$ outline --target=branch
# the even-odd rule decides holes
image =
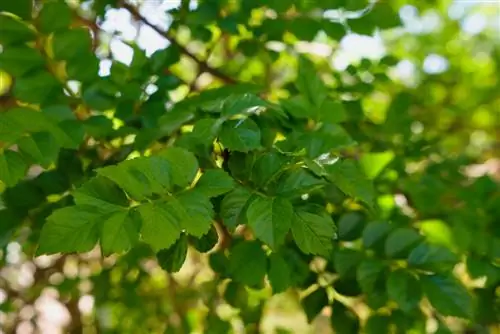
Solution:
[[[137,8],[125,2],[122,2],[122,7],[131,13],[131,14],[135,19],[140,21],[151,28],[166,39],[173,45],[178,48],[182,53],[186,55],[192,59],[197,63],[199,67],[201,72],[207,72],[223,81],[228,84],[234,84],[238,83],[238,81],[216,69],[210,66],[206,61],[199,58],[188,50],[185,47],[178,43],[174,37],[169,35],[168,31],[164,31],[159,27],[148,21],[148,19],[141,15],[137,9]]]

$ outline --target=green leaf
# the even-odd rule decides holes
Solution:
[[[257,149],[261,146],[261,134],[258,125],[252,120],[248,118],[244,120],[231,120],[224,123],[219,134],[219,138],[224,147],[235,151],[246,152]]]
[[[193,138],[198,142],[207,146],[210,146],[218,134],[221,126],[221,120],[209,118],[204,118],[206,119],[201,119],[197,121],[194,125],[192,133]]]
[[[133,246],[135,245],[139,238],[140,222],[140,218],[136,217],[133,213],[126,210],[122,210],[114,213],[103,221],[102,220],[101,232],[101,236],[100,240],[102,251],[105,256],[113,253],[117,253],[129,250]]]
[[[278,197],[270,198],[265,198],[259,196],[250,204],[246,212],[248,224],[252,229],[255,236],[268,245],[273,249],[277,249],[284,242],[290,228],[293,215],[293,208],[291,203],[286,199]]]
[[[334,267],[336,272],[343,278],[355,278],[356,274],[357,267],[365,257],[363,253],[358,250],[346,248],[344,248],[335,251],[333,258],[334,258]]]
[[[156,255],[159,264],[161,268],[168,272],[173,273],[180,271],[185,261],[187,255],[188,245],[187,238],[185,235],[181,235],[181,236],[172,246],[167,249],[163,249],[159,251]]]
[[[182,229],[186,230],[189,234],[200,237],[209,231],[212,223],[213,211],[213,207],[208,197],[196,191],[189,191],[182,193],[169,201],[168,206],[169,211],[176,216]]]
[[[292,227],[291,227],[294,240],[301,251],[307,254],[312,254],[325,256],[329,255],[333,248],[333,243],[336,236],[336,232],[335,225],[331,218],[324,215],[320,215],[302,211],[296,211],[292,220]]]
[[[338,222],[338,231],[339,239],[343,241],[352,241],[356,240],[360,238],[362,233],[365,226],[365,217],[361,213],[357,212],[349,212],[341,216]]]
[[[239,243],[231,249],[229,260],[229,269],[231,276],[234,280],[245,284],[249,286],[258,286],[262,281],[266,273],[267,265],[267,257],[259,242],[255,241],[246,241]]]
[[[14,14],[19,17],[26,20],[30,20],[32,18],[33,2],[32,0],[22,0],[18,1],[4,1],[0,3],[0,12],[6,12]]]
[[[416,244],[422,240],[422,236],[414,230],[410,228],[399,228],[389,233],[385,243],[385,253],[388,257],[392,258],[401,257],[406,257],[411,250],[416,246]]]
[[[420,283],[416,277],[406,270],[399,269],[390,273],[387,282],[386,286],[389,298],[396,302],[403,311],[410,312],[417,308],[422,297],[422,292]]]
[[[292,272],[290,267],[281,254],[277,253],[272,253],[269,257],[269,266],[267,275],[274,294],[280,293],[286,291],[291,285],[291,278]]]
[[[116,186],[113,182],[102,176],[98,176],[85,183],[73,193],[73,196],[76,204],[80,206],[94,207],[94,211],[104,214],[119,211],[124,211],[124,209],[128,208],[129,203],[127,198],[121,189]]]
[[[314,64],[309,60],[303,56],[299,58],[298,77],[296,83],[298,90],[307,97],[313,104],[320,107],[328,95],[328,92],[326,86],[320,78],[318,73],[315,68]]]
[[[19,153],[9,150],[7,150],[0,154],[0,181],[4,182],[6,186],[10,187],[15,185],[18,181],[24,178],[28,166],[24,160]]]
[[[364,172],[368,179],[375,179],[394,158],[395,156],[394,152],[390,151],[385,152],[369,153],[364,154],[360,159],[360,164]]]
[[[355,162],[351,160],[343,160],[331,165],[324,166],[328,172],[328,179],[341,189],[345,194],[361,200],[372,207],[375,196],[373,185],[366,177]]]
[[[432,245],[426,243],[422,243],[413,250],[408,257],[408,266],[414,267],[432,271],[448,271],[452,269],[459,260],[457,256],[448,249],[442,246]]]
[[[204,235],[199,238],[194,237],[190,236],[189,240],[192,246],[197,250],[202,253],[204,253],[208,252],[214,248],[218,242],[219,241],[219,237],[216,228],[212,225],[209,231]]]
[[[32,48],[26,46],[20,45],[22,46],[14,46],[6,48],[0,55],[0,68],[10,74],[16,77],[21,76],[33,70],[43,68],[45,61],[41,54],[36,50]]]
[[[56,88],[61,86],[54,76],[45,71],[40,71],[32,73],[28,76],[21,77],[16,80],[13,91],[15,97],[27,103],[40,104],[46,101],[49,96]]]
[[[71,23],[72,17],[71,10],[65,2],[61,1],[57,1],[55,2],[49,2],[44,4],[39,14],[38,21],[39,19],[39,28],[41,32],[45,33],[49,33],[64,29],[68,27]]]
[[[209,169],[205,170],[198,182],[196,184],[196,190],[206,196],[211,197],[216,197],[226,193],[230,191],[235,187],[235,183],[233,179],[226,172],[221,169]]]
[[[64,253],[71,253],[75,252],[80,253],[92,250],[95,246],[99,238],[100,227],[99,225],[102,221],[102,216],[92,208],[83,206],[72,206],[54,211],[47,219],[47,221],[43,226],[41,233],[37,255],[47,254]]]
[[[420,280],[425,294],[434,308],[443,315],[448,316],[453,316],[468,319],[472,318],[473,314],[473,300],[466,288],[455,278],[451,276],[437,275],[421,275]]]
[[[309,172],[305,169],[301,168],[302,169],[296,169],[289,172],[285,173],[278,179],[277,194],[286,197],[297,197],[316,189],[320,188],[325,185],[324,181],[316,177]]]
[[[115,107],[117,100],[118,93],[118,89],[111,83],[103,79],[100,80],[93,83],[88,87],[84,88],[82,97],[84,102],[89,108],[101,111],[112,109]]]
[[[347,119],[347,115],[342,103],[337,101],[329,100],[331,99],[326,99],[321,105],[318,110],[319,114],[318,119],[324,122],[330,123],[334,124],[343,122]]]
[[[131,168],[133,164],[133,160],[129,160],[118,165],[97,169],[98,174],[107,178],[114,182],[134,199],[142,200],[152,195],[151,183],[145,174],[137,169]]]
[[[248,114],[255,113],[255,111],[262,107],[277,107],[253,94],[247,94],[249,93],[241,95],[232,95],[225,99],[222,107],[221,116],[227,118],[240,114]]]
[[[198,162],[195,156],[190,152],[184,149],[175,147],[170,147],[161,152],[160,156],[166,159],[169,163],[171,167],[172,181],[175,184],[181,187],[185,187],[191,184],[195,177],[198,171],[199,167]]]
[[[92,40],[90,34],[88,30],[84,28],[73,28],[73,29],[56,32],[53,37],[52,46],[53,51],[55,59],[62,60],[72,60],[79,57],[82,54],[86,54],[92,47]]]
[[[390,318],[387,316],[374,314],[369,317],[365,325],[365,334],[369,334],[390,333]]]
[[[6,14],[0,13],[0,42],[4,47],[8,45],[13,44],[25,42],[34,40],[36,37],[36,32],[23,22],[16,18]]]
[[[363,291],[368,294],[375,290],[376,283],[379,279],[381,274],[383,274],[385,267],[384,263],[380,260],[376,259],[367,259],[362,262],[358,265],[356,276],[359,283]]]
[[[224,292],[224,298],[227,303],[233,307],[242,309],[246,307],[248,303],[249,298],[249,294],[246,287],[242,284],[238,283],[232,280],[227,286]]]
[[[251,197],[253,196],[248,190],[242,187],[238,187],[226,195],[223,199],[221,204],[220,215],[223,221],[224,225],[232,229],[236,228],[239,224],[245,224],[246,220],[246,216],[245,213]]]
[[[330,303],[329,302],[327,291],[321,287],[316,290],[305,297],[301,302],[302,305],[307,317],[308,323],[311,323],[322,310],[326,306]]]
[[[158,201],[143,204],[137,207],[142,219],[142,227],[141,229],[142,239],[152,247],[156,252],[162,249],[168,249],[179,238],[182,228],[177,218],[172,211],[168,203]]]
[[[368,224],[364,230],[362,234],[363,244],[365,248],[375,248],[379,245],[383,244],[388,234],[392,231],[393,227],[390,223],[384,221],[380,222],[373,222]]]
[[[335,333],[342,334],[360,333],[360,322],[357,316],[354,312],[339,301],[334,301],[332,305],[332,309],[331,316],[330,320]]]
[[[35,133],[30,136],[26,136],[19,140],[18,143],[19,150],[24,154],[29,156],[32,160],[32,161],[41,165],[46,168],[56,161],[59,151],[59,147],[54,137],[50,133],[46,132],[38,132],[40,133]]]
[[[287,160],[284,156],[276,152],[269,152],[271,153],[266,153],[259,157],[255,162],[252,169],[252,179],[257,185],[261,187],[265,185],[278,175],[278,174],[286,164]]]

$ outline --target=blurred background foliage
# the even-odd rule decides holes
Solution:
[[[51,62],[50,72],[65,89],[64,102],[71,106],[78,119],[85,119],[85,132],[94,139],[83,148],[62,150],[53,167],[30,165],[28,177],[12,186],[3,182],[0,218],[0,326],[5,333],[198,333],[258,332],[267,333],[499,333],[500,231],[500,163],[498,159],[500,132],[500,82],[500,4],[490,1],[430,0],[426,1],[308,0],[243,0],[167,1],[67,0],[70,10],[49,12],[41,20],[37,13],[57,1],[1,0],[0,9],[50,29],[56,21],[91,30],[94,51],[79,55],[79,62]],[[363,209],[333,188],[327,196],[336,209],[331,213],[338,226],[339,239],[332,262],[291,253],[289,257],[297,256],[296,279],[306,270],[306,278],[295,288],[273,296],[269,287],[254,290],[228,280],[218,273],[223,260],[218,253],[202,254],[190,248],[182,271],[171,275],[162,270],[148,247],[136,247],[126,254],[102,257],[99,249],[80,255],[34,256],[41,226],[52,209],[66,205],[64,194],[88,175],[92,168],[121,162],[138,148],[125,140],[129,126],[149,130],[134,144],[148,146],[158,137],[157,122],[166,101],[177,102],[194,92],[237,82],[253,82],[265,87],[266,98],[273,102],[294,95],[298,54],[308,54],[334,96],[343,98],[349,119],[344,126],[358,145],[346,153],[359,160],[365,172],[374,181],[381,220],[403,227],[415,227],[430,245],[444,246],[458,256],[450,265],[437,261],[438,270],[453,271],[474,296],[474,316],[468,321],[439,315],[426,303],[409,317],[386,296],[385,280],[371,295],[362,294],[359,282],[349,273],[357,267],[357,253],[379,252],[377,244],[388,235],[389,229],[370,244],[364,238],[366,225],[374,226]],[[0,111],[34,102],[52,82],[43,76],[15,83],[12,71],[23,73],[33,58],[24,52],[27,62],[14,70],[5,51],[0,56]],[[98,77],[110,76],[123,90],[117,106],[109,102],[105,85],[85,90],[83,105],[77,98],[82,84],[96,81]],[[42,40],[35,46],[52,58],[80,50],[54,46],[50,40]],[[147,112],[143,119],[135,119],[133,110],[136,99]],[[0,28],[0,44],[7,43],[8,30],[5,21]],[[390,265],[405,268],[405,260],[396,259]],[[109,109],[112,113],[93,114],[91,109]],[[447,291],[441,285],[434,298]]]

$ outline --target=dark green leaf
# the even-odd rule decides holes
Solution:
[[[272,253],[269,257],[269,266],[267,274],[270,283],[274,293],[280,293],[286,291],[291,285],[291,278],[292,272],[290,267],[281,254],[277,253]]]
[[[219,241],[219,237],[217,231],[213,225],[208,232],[204,235],[199,238],[190,236],[189,240],[193,247],[199,251],[199,252],[204,253],[208,252],[214,248],[218,242]]]
[[[36,32],[29,27],[23,22],[11,16],[6,14],[0,13],[0,44],[5,46],[11,44],[20,43],[34,40],[36,37]]]
[[[384,263],[380,260],[376,259],[367,259],[360,263],[358,267],[356,276],[359,283],[363,291],[368,294],[375,290],[376,283],[379,279],[381,274],[383,274],[385,267]]]
[[[32,48],[25,46],[14,46],[5,49],[0,55],[0,69],[1,69],[14,76],[21,76],[33,70],[43,68],[45,61],[40,53],[36,50]]]
[[[55,77],[45,71],[38,71],[27,76],[19,78],[16,80],[13,91],[16,98],[27,103],[39,104],[43,103],[56,88],[60,86]]]
[[[356,275],[356,271],[358,266],[364,258],[364,254],[357,250],[346,248],[345,248],[334,251],[334,267],[337,273],[343,278],[354,278]]]
[[[55,33],[53,37],[52,45],[54,57],[59,60],[71,60],[79,57],[82,53],[84,54],[90,50],[91,50],[92,42],[90,34],[88,30],[83,28],[73,28],[75,29],[60,31]]]
[[[311,323],[322,310],[326,306],[329,304],[329,300],[328,295],[325,289],[320,287],[316,290],[305,297],[301,302],[307,317],[308,322]]]
[[[360,322],[356,314],[339,301],[334,301],[332,306],[331,319],[331,323],[335,333],[344,334],[359,333],[360,326]]]
[[[128,199],[121,189],[120,189],[111,181],[104,177],[98,176],[85,183],[73,193],[76,204],[81,206],[94,207],[94,210],[104,214],[123,210],[128,207]]]
[[[30,136],[26,136],[21,139],[18,143],[19,149],[22,153],[28,155],[32,160],[32,161],[41,165],[44,167],[48,167],[57,160],[57,156],[59,152],[59,147],[54,137],[50,133],[44,132],[38,132],[40,133],[35,133]]]
[[[298,79],[297,77],[296,85],[300,92],[306,96],[315,106],[321,106],[327,97],[328,93],[326,86],[320,78],[318,73],[315,68],[313,63],[309,60],[302,56],[299,60]]]
[[[166,149],[160,153],[160,156],[166,159],[169,163],[171,167],[172,178],[172,182],[178,186],[185,187],[191,184],[195,177],[198,171],[198,162],[195,156],[190,152],[181,148],[172,147]]]
[[[411,250],[415,247],[418,242],[422,240],[422,236],[414,230],[410,228],[399,228],[389,233],[385,243],[385,252],[388,257],[406,257]]]
[[[245,241],[234,246],[231,250],[229,261],[229,270],[233,279],[236,281],[246,284],[249,286],[257,286],[262,282],[267,270],[267,257],[259,242],[255,241]]]
[[[432,305],[437,311],[446,316],[453,316],[468,319],[472,318],[473,314],[473,301],[467,289],[455,278],[451,276],[437,275],[422,275],[420,278],[424,292]]]
[[[396,302],[403,311],[410,312],[416,308],[417,308],[422,296],[422,292],[419,280],[409,272],[402,269],[400,269],[390,273],[387,282],[387,290],[389,298]]]
[[[72,18],[71,10],[65,2],[61,1],[56,1],[54,2],[48,2],[44,4],[38,18],[39,20],[39,28],[41,32],[45,33],[49,33],[65,29],[70,25]]]
[[[365,226],[365,218],[361,213],[357,212],[350,212],[341,216],[340,220],[338,222],[338,231],[339,239],[345,241],[352,241],[360,238],[363,230]]]
[[[422,243],[413,250],[408,257],[408,266],[415,267],[432,271],[448,271],[452,269],[459,260],[457,256],[444,246],[431,245],[426,243]]]
[[[187,237],[183,234],[172,246],[167,249],[163,249],[159,251],[156,255],[159,264],[161,268],[168,272],[173,273],[180,271],[185,261],[187,255],[188,245],[187,241]]]
[[[365,325],[365,333],[369,334],[390,333],[390,320],[389,316],[377,315],[376,314],[369,317]]]
[[[362,234],[363,244],[365,248],[374,248],[381,244],[383,245],[388,234],[392,231],[393,227],[390,223],[384,221],[380,222],[373,222],[368,224],[364,230]]]
[[[287,197],[297,197],[309,192],[315,189],[321,188],[325,183],[324,181],[316,177],[309,172],[305,169],[301,168],[302,169],[295,169],[283,174],[283,176],[279,178],[278,183],[277,190],[277,194]]]
[[[221,205],[220,214],[224,224],[228,227],[232,229],[236,228],[237,226],[246,222],[246,217],[245,213],[250,199],[252,195],[248,190],[242,187],[238,187],[226,195],[222,201]]]

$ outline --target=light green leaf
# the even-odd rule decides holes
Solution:
[[[249,206],[246,212],[248,224],[252,229],[256,237],[269,245],[272,249],[276,249],[283,243],[290,228],[293,215],[293,208],[291,203],[286,199],[278,197],[272,198],[257,197]]]
[[[403,311],[410,312],[416,308],[417,308],[422,296],[422,292],[419,280],[409,272],[402,269],[399,269],[390,273],[386,285],[389,298],[396,302]]]
[[[324,166],[328,173],[328,179],[338,187],[346,194],[350,196],[361,200],[370,206],[374,204],[375,193],[373,185],[366,177],[355,162],[351,160],[343,160],[334,164]]]
[[[190,234],[199,237],[207,233],[210,229],[212,223],[212,219],[214,214],[212,205],[208,197],[196,191],[188,191],[180,194],[169,202],[167,206],[169,211],[174,214],[177,218],[180,226]]]
[[[249,286],[258,286],[263,280],[267,270],[267,257],[259,242],[255,241],[243,241],[232,248],[230,253],[229,262],[229,272],[234,280],[245,284]]]
[[[161,268],[168,272],[173,273],[180,271],[185,261],[187,255],[188,247],[187,237],[183,234],[170,248],[160,250],[156,255],[159,264]]]
[[[362,168],[363,168],[364,172],[368,179],[375,179],[383,170],[395,157],[394,152],[390,151],[385,152],[369,153],[363,154],[359,160]]]
[[[246,222],[246,214],[245,216],[246,209],[252,196],[252,194],[246,189],[242,187],[238,187],[226,195],[223,199],[221,204],[220,215],[223,221],[224,225],[232,229],[236,228],[237,226]]]
[[[41,10],[38,18],[40,31],[44,33],[49,33],[67,28],[71,23],[72,17],[71,11],[67,4],[62,1],[58,1],[54,2],[48,2],[44,4]]]
[[[347,115],[342,103],[338,101],[335,101],[330,99],[326,99],[321,105],[319,109],[319,115],[317,118],[323,122],[335,124],[336,123],[341,123],[347,119]]]
[[[105,256],[113,253],[117,253],[129,250],[139,240],[140,219],[134,217],[133,212],[129,212],[128,210],[123,210],[114,213],[102,221],[101,232],[101,236],[100,240],[102,251]]]
[[[326,86],[320,78],[319,74],[316,70],[314,64],[304,56],[300,56],[299,61],[298,75],[296,85],[299,91],[303,94],[316,106],[321,106],[324,101],[328,96],[328,92]]]
[[[18,181],[24,178],[28,166],[24,160],[19,153],[9,150],[7,150],[2,153],[0,151],[0,181],[4,182],[6,186],[10,187],[15,185]]]
[[[152,195],[152,191],[149,180],[143,173],[136,169],[129,170],[127,165],[128,161],[121,164],[113,166],[108,166],[103,168],[97,169],[97,173],[102,176],[106,177],[117,184],[121,188],[133,198],[138,200],[142,200]]]
[[[408,253],[418,242],[422,240],[422,236],[414,230],[410,228],[398,228],[390,233],[387,238],[385,244],[385,252],[387,256],[391,258],[398,257],[406,257]]]
[[[38,132],[40,133],[35,133],[30,136],[26,136],[17,142],[20,151],[24,154],[28,155],[34,162],[39,164],[44,167],[48,167],[57,160],[58,155],[59,151],[59,147],[54,137],[50,133],[46,132]]]
[[[209,169],[204,171],[204,173],[196,184],[196,190],[206,196],[211,197],[216,197],[226,193],[230,191],[235,187],[235,183],[232,177],[229,176],[226,172],[221,169]]]
[[[425,235],[426,239],[429,243],[432,243],[444,246],[450,249],[455,249],[455,243],[452,230],[450,228],[444,221],[435,219],[431,219],[433,220],[428,220],[417,222],[417,225],[422,234]]]
[[[269,261],[268,278],[274,294],[283,292],[288,289],[291,285],[291,278],[290,278],[292,274],[291,269],[288,264],[280,254],[276,253],[272,253],[269,257]]]
[[[76,204],[80,206],[93,207],[95,212],[98,212],[104,214],[119,211],[124,211],[129,205],[128,199],[121,189],[117,187],[115,183],[106,178],[101,176],[98,176],[85,183],[73,193],[73,196]]]
[[[442,246],[432,245],[425,243],[423,243],[418,246],[409,254],[408,259],[408,266],[434,271],[448,271],[452,269],[459,260],[458,256],[453,253],[448,249]]]
[[[473,314],[473,301],[467,290],[455,277],[440,275],[421,275],[420,279],[425,294],[434,308],[443,315],[448,316],[453,316],[468,319],[472,318]]]
[[[152,247],[156,251],[163,249],[168,249],[179,238],[182,228],[178,219],[172,211],[168,203],[158,201],[156,202],[151,202],[140,205],[138,209],[142,219],[142,227],[141,229],[142,239]]]
[[[91,207],[79,206],[72,206],[54,211],[47,219],[47,221],[42,228],[37,255],[47,254],[64,253],[70,253],[75,252],[80,253],[92,250],[95,246],[99,238],[100,227],[99,225],[102,221],[102,216]]]
[[[5,49],[0,55],[0,69],[1,69],[14,76],[21,76],[35,69],[42,68],[45,63],[44,59],[38,51],[32,48],[25,46],[13,46]]]
[[[244,120],[231,120],[224,123],[219,134],[219,138],[224,147],[235,151],[246,152],[257,149],[261,146],[261,134],[258,126],[252,119],[246,119]]]
[[[333,248],[333,243],[336,236],[336,231],[334,222],[329,217],[302,211],[296,211],[292,221],[292,231],[294,240],[301,251],[307,254],[312,254],[326,256],[328,257]]]
[[[198,171],[199,166],[196,157],[190,152],[184,149],[176,147],[170,147],[161,152],[159,155],[167,160],[171,166],[172,182],[178,186],[185,187],[191,184],[195,177]]]

